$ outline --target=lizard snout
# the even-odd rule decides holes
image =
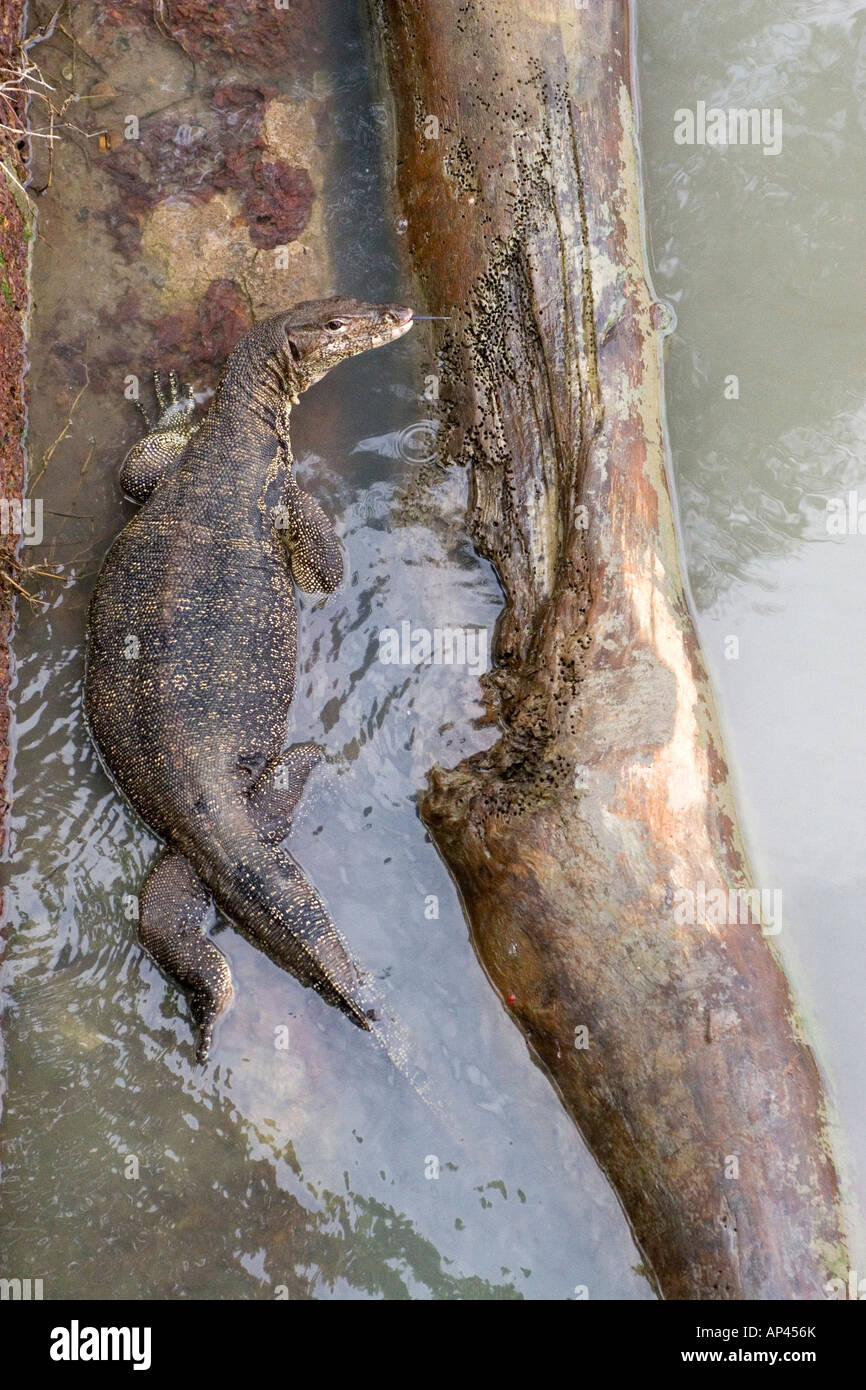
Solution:
[[[390,338],[395,339],[406,333],[412,325],[414,314],[411,308],[404,306],[394,305],[385,310],[382,316],[385,328],[389,331]]]

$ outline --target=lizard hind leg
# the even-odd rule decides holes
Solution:
[[[207,1060],[215,1022],[232,999],[231,971],[225,956],[205,934],[204,928],[212,907],[211,895],[201,882],[188,860],[176,851],[168,850],[155,863],[142,887],[139,903],[139,938],[144,948],[168,978],[187,994],[197,1030],[196,1058],[201,1063]]]
[[[324,749],[312,742],[293,745],[267,764],[249,793],[250,810],[261,838],[270,843],[278,843],[287,837],[295,818],[295,814],[311,772],[325,757]]]

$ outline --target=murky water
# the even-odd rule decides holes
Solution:
[[[860,811],[866,777],[862,700],[866,645],[866,535],[827,533],[828,501],[846,502],[852,489],[866,500],[866,417],[863,380],[866,291],[861,260],[866,198],[866,4],[832,0],[700,2],[684,9],[668,0],[639,5],[639,64],[649,235],[656,292],[675,303],[679,326],[668,344],[666,395],[673,464],[700,636],[715,681],[757,882],[783,893],[783,928],[777,941],[807,1017],[841,1122],[840,1147],[847,1158],[850,1197],[866,1200],[866,1099],[859,1048],[866,968],[861,899],[866,861],[866,819]],[[754,145],[692,146],[675,144],[676,111],[710,107],[782,109],[782,144],[775,156]],[[854,1247],[854,1265],[865,1259],[861,1219]]]
[[[35,271],[31,443],[37,495],[45,499],[45,545],[27,555],[64,573],[45,612],[24,613],[18,637],[12,879],[5,973],[6,1084],[0,1241],[4,1274],[44,1279],[45,1297],[550,1298],[651,1296],[619,1206],[483,976],[471,949],[457,895],[415,813],[415,797],[434,761],[453,763],[494,736],[478,722],[477,675],[466,667],[385,666],[377,657],[382,627],[463,625],[491,631],[501,605],[497,581],[466,543],[458,481],[443,487],[436,523],[414,521],[398,500],[425,450],[423,384],[433,365],[423,332],[341,369],[305,397],[291,424],[301,479],[339,521],[352,577],[336,600],[302,606],[298,687],[289,741],[316,739],[332,757],[291,844],[359,958],[372,971],[413,1038],[413,1062],[425,1070],[461,1140],[444,1129],[379,1053],[342,1018],[227,929],[219,937],[233,970],[237,996],[206,1069],[194,1067],[187,1006],[140,951],[124,908],[152,861],[157,844],[127,810],[98,766],[80,717],[84,607],[102,556],[128,513],[117,488],[117,466],[141,427],[122,390],[126,376],[161,364],[126,291],[146,310],[160,290],[157,260],[128,253],[128,228],[114,211],[93,141],[71,138],[56,147],[52,186],[41,199]],[[335,1],[315,72],[292,82],[329,95],[316,114],[325,175],[322,219],[335,259],[332,288],[372,299],[401,297],[398,232],[386,202],[379,154],[384,116],[371,95],[353,4]],[[213,108],[198,102],[185,53],[135,30],[109,44],[91,9],[77,9],[80,75],[87,80],[86,52],[108,66],[107,125],[142,107],[141,87],[185,124],[176,150],[160,166],[169,180]],[[71,412],[71,427],[38,474]],[[60,44],[54,63],[76,75]]]
[[[89,142],[72,138],[57,146],[52,187],[41,199],[34,310],[31,443],[34,471],[73,415],[33,492],[45,499],[45,543],[26,557],[63,571],[46,611],[23,613],[18,636],[12,878],[5,970],[5,1096],[0,1238],[4,1274],[44,1279],[46,1297],[568,1298],[583,1284],[593,1298],[650,1296],[619,1207],[483,977],[471,949],[457,896],[415,813],[414,799],[432,762],[452,763],[493,737],[480,723],[476,676],[466,668],[389,666],[377,660],[380,628],[461,624],[491,630],[501,603],[495,578],[466,543],[458,481],[442,487],[439,521],[420,523],[399,502],[424,447],[424,381],[434,365],[423,332],[344,368],[306,396],[292,423],[300,476],[341,524],[352,580],[334,601],[302,607],[298,690],[289,741],[316,738],[332,755],[291,843],[361,961],[375,972],[463,1139],[457,1143],[355,1030],[228,929],[221,933],[238,991],[206,1070],[192,1065],[187,1007],[139,951],[125,910],[157,848],[100,772],[81,721],[82,635],[86,603],[100,559],[128,513],[117,488],[117,466],[139,427],[123,392],[124,375],[162,365],[134,311],[120,362],[109,322],[124,287],[147,298],[158,277],[146,256],[124,259],[122,236],[103,218],[105,187]],[[862,282],[857,256],[864,184],[866,5],[735,0],[689,7],[659,0],[640,7],[640,79],[649,236],[656,290],[677,305],[678,329],[668,343],[667,396],[674,472],[701,636],[715,679],[758,881],[785,894],[780,947],[806,1009],[843,1123],[852,1189],[866,1186],[866,1106],[857,1063],[865,947],[858,914],[866,825],[853,811],[866,769],[857,698],[866,620],[858,599],[866,538],[827,535],[826,500],[863,489]],[[318,120],[325,179],[321,200],[336,289],[368,298],[401,298],[399,242],[383,192],[380,146],[385,116],[371,95],[353,3],[328,0],[325,42],[309,74],[269,78],[281,93],[327,92]],[[674,111],[697,104],[783,109],[782,151],[676,145]],[[111,70],[105,117],[121,121],[143,71],[169,111],[196,88],[185,54],[131,31]],[[185,149],[198,126],[180,110]]]

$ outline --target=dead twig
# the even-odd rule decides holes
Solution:
[[[41,598],[33,594],[21,585],[4,569],[0,569],[0,580],[4,585],[8,586],[22,596],[33,605],[41,605],[45,607],[49,606],[49,601]]]
[[[153,0],[153,18],[156,27],[163,36],[169,38],[173,37],[170,26],[170,17],[168,11],[166,0]]]
[[[60,32],[70,41],[73,46],[72,59],[73,73],[75,69],[77,53],[81,52],[87,61],[104,75],[108,72],[105,66],[84,47],[76,36],[61,23],[58,27]]]
[[[47,178],[43,187],[35,191],[41,193],[51,186],[53,175],[54,143],[60,131],[69,130],[90,140],[103,136],[107,133],[105,128],[95,131],[87,131],[65,119],[69,106],[87,99],[72,91],[57,105],[55,98],[57,88],[45,79],[35,62],[28,56],[26,40],[20,47],[17,61],[0,65],[0,102],[5,108],[6,119],[0,122],[0,130],[21,138],[46,141],[49,149],[49,164]],[[23,110],[32,101],[41,101],[46,109],[48,130],[33,130],[31,120],[29,130],[23,116]],[[15,181],[24,192],[20,182],[16,177]],[[46,31],[45,38],[51,37]]]
[[[89,371],[85,362],[85,380],[74,400],[70,409],[69,415],[62,429],[54,441],[43,455],[40,469],[31,482],[27,496],[32,497],[32,490],[43,476],[54,453],[70,429],[75,411],[82,396],[89,386]]]
[[[66,582],[69,577],[61,573],[44,569],[37,566],[24,566],[22,572],[28,575],[33,574],[42,577],[60,582]]]
[[[33,33],[24,40],[22,47],[26,51],[44,41],[52,39],[62,7],[61,5],[56,11],[48,23],[37,28]]]
[[[196,61],[194,56],[173,30],[171,26],[171,19],[168,7],[167,0],[153,0],[153,16],[154,24],[160,34],[178,46],[190,61],[195,73]]]
[[[92,444],[84,460],[79,473],[79,477],[74,491],[69,501],[69,505],[74,505],[79,497],[88,469],[94,453],[94,445]],[[54,552],[57,544],[62,544],[64,540],[63,535],[67,519],[72,517],[67,517],[61,521],[56,533],[52,540],[49,557],[50,563],[54,562]]]

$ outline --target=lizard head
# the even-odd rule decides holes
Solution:
[[[370,304],[350,298],[335,298],[305,302],[258,324],[246,341],[256,340],[256,347],[265,357],[283,392],[295,404],[300,394],[343,360],[403,336],[413,324],[413,310],[399,304]]]

